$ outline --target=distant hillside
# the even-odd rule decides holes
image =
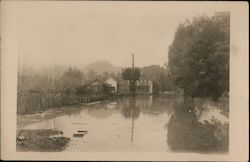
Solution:
[[[101,74],[106,71],[110,72],[109,73],[113,72],[117,73],[117,72],[121,71],[121,67],[117,67],[113,65],[107,61],[97,61],[95,62],[90,64],[84,67],[83,67],[82,71],[86,73],[90,70],[91,70],[91,69],[95,71],[99,74]]]

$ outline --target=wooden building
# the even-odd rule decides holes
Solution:
[[[85,102],[89,102],[93,101],[100,100],[104,99],[111,95],[112,91],[113,91],[113,87],[109,84],[105,83],[98,79],[96,79],[82,86],[86,89],[86,94],[84,96],[83,101]]]

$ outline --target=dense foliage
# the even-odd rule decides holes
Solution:
[[[178,86],[184,89],[185,95],[195,97],[211,97],[216,100],[226,91],[229,91],[229,67],[230,23],[230,18],[229,13],[224,13],[216,13],[213,17],[202,16],[194,18],[192,21],[187,21],[179,26],[175,34],[174,40],[172,44],[169,48],[169,60],[168,64],[171,74],[175,81]]]
[[[151,80],[155,83],[153,84],[154,92],[163,91],[171,91],[176,89],[176,87],[172,79],[169,74],[168,70],[165,68],[158,65],[151,65],[149,66],[148,66],[141,68],[141,79],[144,80]]]
[[[127,68],[123,69],[123,70],[121,74],[124,81],[125,80],[139,80],[141,75],[140,70],[139,68],[133,68],[135,69],[130,68]]]

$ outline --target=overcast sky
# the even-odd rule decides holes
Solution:
[[[202,9],[183,6],[179,8],[173,8],[168,3],[138,2],[129,2],[125,3],[119,2],[101,2],[97,3],[93,2],[49,2],[24,2],[16,7],[18,23],[19,45],[18,53],[21,62],[35,66],[43,67],[53,65],[80,66],[84,66],[98,60],[106,60],[117,66],[131,66],[131,53],[135,53],[135,66],[146,66],[154,64],[163,66],[167,62],[168,46],[172,43],[177,26],[187,18],[191,18],[197,15],[210,14],[213,12],[207,12]]]

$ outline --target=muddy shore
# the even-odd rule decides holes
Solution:
[[[22,151],[26,152],[28,151],[47,152],[58,152],[64,150],[64,149],[67,145],[70,139],[66,137],[63,136],[63,132],[57,130],[47,129],[43,129],[39,130],[37,129],[35,130],[18,130],[17,132],[18,138],[17,136],[16,149],[18,151]]]

